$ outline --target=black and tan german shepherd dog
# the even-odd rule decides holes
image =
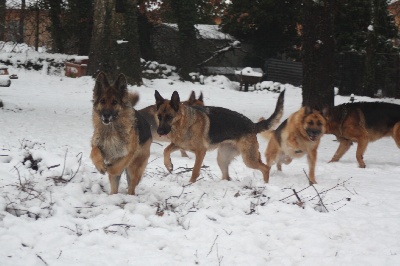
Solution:
[[[181,104],[179,94],[175,91],[172,95],[171,100],[166,100],[160,95],[158,91],[155,91],[157,114],[159,121],[159,126],[156,132],[161,135],[167,135],[172,143],[164,149],[164,164],[169,171],[173,171],[173,167],[170,157],[170,153],[178,149],[182,149],[194,152],[196,158],[190,182],[195,182],[199,175],[201,166],[207,151],[213,149],[218,148],[217,162],[222,172],[222,179],[230,180],[228,169],[230,163],[237,155],[241,154],[244,162],[249,168],[257,169],[262,172],[265,182],[268,182],[267,175],[268,167],[262,162],[259,150],[259,146],[257,138],[257,134],[270,128],[279,121],[283,114],[284,92],[281,93],[277,101],[276,107],[274,112],[268,119],[255,123],[243,115],[234,111],[220,107],[198,106],[191,107]]]
[[[339,142],[339,146],[332,158],[330,162],[337,162],[349,149],[353,142],[357,142],[356,158],[360,168],[366,167],[363,157],[369,142],[372,142],[381,138],[391,136],[400,149],[400,105],[382,102],[356,102],[338,105],[330,108],[327,115],[327,134],[334,134]]]
[[[157,132],[157,130],[159,125],[159,121],[157,117],[157,108],[155,104],[154,104],[139,110],[138,111],[146,120],[150,125],[153,141],[171,142],[170,141],[166,136],[160,136]],[[200,95],[196,100],[196,96],[194,91],[192,91],[190,96],[188,100],[181,103],[185,104],[183,105],[194,106],[204,106],[203,95],[201,92]],[[188,156],[185,150],[181,149],[180,148],[181,156],[184,157],[188,157]]]
[[[318,111],[306,106],[289,116],[288,119],[281,123],[278,128],[268,135],[262,135],[270,139],[265,154],[267,159],[268,173],[268,177],[271,166],[276,163],[279,171],[281,171],[282,163],[289,164],[293,158],[298,158],[307,155],[309,170],[309,182],[315,185],[315,168],[317,157],[317,151],[321,138],[325,132],[326,128],[326,120],[321,112]]]
[[[120,74],[112,86],[103,72],[100,72],[97,77],[93,93],[93,105],[92,118],[94,130],[91,142],[92,147],[91,154],[92,162],[100,173],[108,173],[111,188],[110,194],[118,193],[118,188],[121,174],[125,170],[127,176],[128,186],[128,194],[135,194],[135,188],[139,182],[146,167],[150,153],[150,147],[152,140],[150,126],[142,116],[133,108],[132,103],[137,101],[138,95],[128,93],[127,85],[127,81],[124,75]]]

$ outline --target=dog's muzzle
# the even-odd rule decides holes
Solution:
[[[102,122],[104,125],[108,125],[110,124],[116,119],[117,115],[115,112],[107,111],[103,111],[101,114],[101,118]]]
[[[170,129],[162,128],[158,128],[157,131],[157,133],[161,136],[167,135],[170,131]]]
[[[309,137],[310,140],[313,141],[317,140],[317,139],[321,133],[321,131],[320,130],[308,129],[307,128],[306,132]]]

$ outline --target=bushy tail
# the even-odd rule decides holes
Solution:
[[[263,136],[269,138],[270,133],[272,132],[271,128],[272,128],[277,124],[279,123],[283,115],[283,111],[284,101],[285,90],[280,93],[280,94],[277,101],[274,113],[267,119],[263,118],[260,118],[258,123],[256,123],[256,129],[257,133],[262,133]]]
[[[133,108],[136,105],[139,100],[139,95],[136,93],[128,92],[128,99],[132,106]]]

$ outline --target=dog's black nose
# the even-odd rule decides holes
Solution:
[[[314,141],[321,133],[321,131],[319,130],[311,129],[307,129],[306,131],[311,140]]]
[[[160,136],[167,135],[169,132],[170,131],[164,128],[159,128],[158,127],[157,132]]]

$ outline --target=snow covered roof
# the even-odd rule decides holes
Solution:
[[[228,34],[221,32],[218,25],[198,24],[194,26],[196,27],[196,28],[199,32],[200,38],[204,39],[225,40],[234,40],[236,39],[232,36]],[[168,23],[164,23],[162,24],[177,30],[178,30],[178,28],[177,24]]]

